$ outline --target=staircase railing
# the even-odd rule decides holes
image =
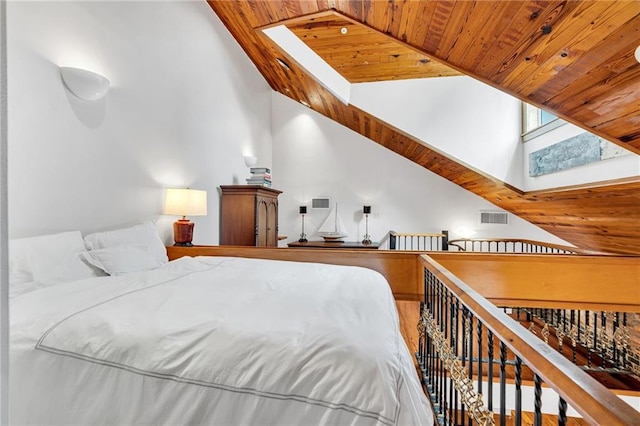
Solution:
[[[531,253],[542,254],[546,253],[553,254],[605,254],[603,253],[582,249],[574,247],[525,239],[491,238],[483,239],[460,239],[450,240],[448,243],[451,251],[482,252],[505,253]]]
[[[575,247],[526,239],[506,238],[481,238],[449,240],[449,233],[446,229],[439,233],[404,233],[391,231],[380,241],[380,247],[392,250],[425,251],[453,251],[476,252],[507,253],[557,254],[607,255],[605,253],[582,249]]]
[[[640,390],[640,381],[634,377],[640,377],[640,351],[631,341],[634,330],[633,324],[638,319],[634,313],[622,312],[566,309],[530,308],[511,309],[511,316],[560,353],[584,370],[596,373],[605,373],[619,381],[628,382],[630,388]]]
[[[640,424],[640,413],[634,409],[563,356],[525,329],[516,321],[426,255],[420,261],[424,266],[424,301],[421,305],[421,316],[418,327],[421,335],[417,356],[425,389],[429,395],[440,424],[451,425],[465,424],[465,419],[469,417],[469,424],[491,425],[497,423],[505,425],[513,409],[514,424],[522,424],[523,412],[534,412],[534,426],[542,425],[543,413],[557,412],[559,426],[567,424],[567,414],[571,408],[591,424],[606,425],[625,425]],[[532,384],[532,392],[526,393],[524,384],[530,380]],[[556,400],[552,409],[547,402],[550,398]]]

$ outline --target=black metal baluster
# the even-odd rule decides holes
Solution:
[[[507,351],[506,345],[500,340],[500,404],[500,426],[506,426],[506,373]]]
[[[516,356],[515,359],[515,421],[514,426],[521,426],[522,422],[522,392],[521,388],[522,382],[522,362],[520,357]]]
[[[627,357],[627,347],[625,346],[622,351],[622,366],[623,370],[628,368]],[[626,327],[627,325],[627,313],[625,312],[621,315],[623,315],[623,326]]]
[[[559,397],[559,402],[558,425],[561,426],[566,426],[567,418],[566,414],[567,408],[567,404],[565,400],[561,397]]]
[[[441,356],[440,359],[440,414],[441,412],[444,419],[447,414],[447,383],[446,370]],[[447,330],[447,308],[446,306],[448,289],[440,282],[440,287],[442,291],[440,299],[440,329],[444,334],[446,340]]]
[[[429,351],[431,339],[429,335],[425,329],[425,340],[423,349],[424,353],[422,371],[422,378],[423,384],[427,390],[428,394],[430,391],[428,388],[429,383],[428,382],[427,376],[429,364]],[[431,289],[429,285],[429,277],[430,273],[425,268],[425,276],[424,283],[425,293],[425,303],[427,311],[430,312],[431,307],[430,303],[431,295]]]
[[[585,330],[585,334],[590,333],[589,327],[590,325],[590,311],[586,310],[588,311],[585,311],[585,322],[586,326]],[[591,347],[588,343],[584,346],[586,346],[587,352],[587,367],[591,368],[591,355],[592,349]],[[589,336],[587,335],[585,339],[586,342],[588,342],[590,337],[591,338],[596,336]]]
[[[607,332],[606,329],[606,316],[604,311],[601,311],[601,316],[600,314],[601,322],[601,334],[603,335]],[[606,368],[607,362],[607,346],[603,346],[601,350],[602,367]]]
[[[542,394],[541,379],[537,374],[534,374],[534,426],[542,426],[541,398]]]
[[[577,343],[576,345],[577,337],[577,333],[576,336],[572,336],[571,338],[572,348],[572,360],[574,364],[577,364],[577,358],[576,360],[577,350]],[[579,328],[579,326],[575,324],[575,320],[576,314],[574,309],[570,310],[570,325],[569,331],[573,331],[575,326],[576,332]]]
[[[488,378],[487,382],[488,386],[487,393],[488,394],[487,405],[489,411],[493,411],[493,354],[493,334],[491,330],[487,330],[488,362]]]
[[[471,386],[473,379],[473,314],[468,310],[468,342],[469,346],[468,355],[468,375]],[[468,426],[472,426],[473,422],[471,416],[468,419]],[[467,331],[465,329],[465,334]]]
[[[614,361],[614,367],[620,365],[618,357],[618,349],[616,341],[613,337],[616,335],[616,332],[619,326],[619,314],[620,313],[616,312],[614,318],[612,326],[612,330],[613,350],[612,357]]]
[[[436,395],[437,416],[440,417],[442,414],[442,394],[441,390],[442,374],[442,359],[439,352],[436,351],[437,356],[435,372],[435,382],[434,391]],[[442,286],[438,280],[437,285],[437,302],[436,311],[433,318],[437,321],[437,326],[440,331],[442,331],[441,311],[442,304],[441,302],[442,292],[441,294]]]
[[[450,348],[455,348],[455,340],[456,338],[454,321],[454,305],[453,300],[455,296],[451,295],[451,299],[449,301],[449,315],[449,332],[448,339]],[[448,413],[448,426],[453,424],[455,406],[453,402],[454,397],[453,393],[454,385],[451,374],[451,371],[449,371],[449,383],[448,396],[449,394],[448,403],[449,410]]]
[[[460,317],[460,309],[459,302],[456,298],[454,312],[454,322],[453,345],[453,352],[457,359],[459,355],[459,337],[460,329],[459,325]],[[454,395],[453,406],[455,411],[454,414],[454,425],[458,425],[458,412],[459,414],[458,405],[458,400],[459,396],[458,394],[458,390],[454,388]]]
[[[425,365],[426,359],[426,345],[428,337],[425,329],[424,335],[425,336],[419,339],[419,364],[421,372],[420,380],[424,388],[425,384],[424,376],[426,364]],[[424,295],[423,302],[421,302],[420,320],[422,323],[422,315],[428,307],[428,298],[427,275],[427,271],[425,267],[423,275],[423,287]]]
[[[446,398],[447,396],[446,391],[447,373],[442,356],[441,358],[440,369],[441,383],[440,381],[441,403],[441,411],[443,418],[446,416],[447,402]],[[440,318],[441,330],[446,337],[447,334],[447,319],[446,319],[448,310],[447,307],[447,296],[449,292],[445,285],[441,284],[442,291],[443,291],[442,295],[440,313]]]
[[[477,329],[476,333],[477,335],[478,353],[477,357],[478,361],[477,372],[478,377],[477,381],[478,393],[482,395],[482,380],[483,378],[482,373],[483,369],[482,362],[482,322],[477,318]]]
[[[435,386],[437,377],[436,376],[436,367],[437,355],[436,350],[435,343],[432,338],[431,342],[430,353],[430,366],[429,370],[430,378],[430,392],[432,396],[431,399],[435,405],[437,395],[436,394],[436,388]],[[433,318],[436,318],[436,305],[437,289],[435,284],[435,280],[433,274],[430,276],[432,291],[432,297],[433,301],[431,314]]]
[[[581,322],[581,312],[583,311],[578,310],[577,313],[577,325],[578,323],[577,330],[578,334],[577,335],[577,339],[579,343],[581,340],[582,323]]]
[[[465,323],[466,323],[467,312],[467,308],[463,306],[461,316],[461,331],[462,337],[461,348],[462,352],[461,355],[461,363],[463,370],[466,365],[467,347],[467,343],[466,339],[467,339]],[[461,402],[461,417],[462,423],[464,423],[465,415],[465,405]]]
[[[433,401],[432,397],[433,393],[433,385],[434,379],[433,375],[434,351],[434,346],[433,341],[431,337],[429,337],[428,342],[427,355],[426,370],[428,378],[427,381],[427,386],[429,394],[431,401]],[[431,316],[433,316],[435,300],[435,290],[433,284],[432,275],[429,271],[428,283],[429,281],[429,312]]]

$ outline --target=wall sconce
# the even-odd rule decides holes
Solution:
[[[67,89],[77,97],[84,100],[91,101],[97,100],[105,96],[109,90],[110,84],[109,80],[99,74],[83,69],[68,67],[60,67],[60,71],[62,79]]]
[[[458,228],[454,231],[463,239],[469,239],[475,235],[476,231],[472,229],[462,226]]]
[[[164,214],[183,216],[173,224],[175,246],[192,246],[193,232],[194,224],[187,219],[186,216],[203,216],[207,214],[207,191],[187,189],[167,189]]]
[[[368,231],[368,218],[370,213],[371,215],[371,206],[363,206],[363,211],[365,218],[365,233],[364,238],[361,243],[367,245],[372,243],[371,238]]]
[[[306,235],[304,231],[304,220],[305,216],[307,213],[307,206],[300,206],[299,208],[299,212],[301,216],[302,220],[302,228],[300,236],[300,239],[297,241],[302,243],[308,241],[306,237]]]
[[[257,162],[257,158],[255,156],[249,155],[245,155],[244,158],[245,165],[250,168],[254,166]]]

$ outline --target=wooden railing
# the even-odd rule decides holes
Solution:
[[[597,425],[640,425],[640,413],[536,337],[430,257],[423,255],[425,299],[421,309],[420,329],[423,336],[417,355],[425,388],[431,397],[434,409],[440,418],[440,424],[463,424],[465,417],[473,418],[477,424],[492,424],[496,421],[503,425],[513,409],[516,424],[521,424],[523,411],[534,412],[534,425],[542,425],[542,414],[550,409],[542,401],[555,397],[559,424],[566,424],[568,409],[572,408],[588,422]],[[527,395],[524,382],[530,373],[533,392]],[[507,373],[513,377],[512,384],[507,385]]]
[[[525,239],[490,238],[484,239],[457,239],[448,241],[450,251],[454,251],[504,253],[522,253],[553,254],[606,254],[593,251],[580,249],[575,247]]]
[[[379,247],[394,250],[425,251],[452,251],[475,252],[506,253],[560,254],[607,255],[607,253],[586,250],[575,247],[525,239],[503,238],[482,238],[449,240],[449,232],[444,230],[440,233],[402,233],[391,230],[382,240]]]
[[[444,230],[440,233],[401,233],[394,231],[390,231],[388,235],[388,249],[393,250],[428,251],[444,251],[448,250],[449,243],[448,240],[448,231]]]

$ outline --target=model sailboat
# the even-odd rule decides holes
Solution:
[[[327,218],[318,229],[318,234],[323,237],[327,241],[338,241],[348,236],[345,225],[338,214],[338,205],[336,202],[334,209],[332,210]]]

